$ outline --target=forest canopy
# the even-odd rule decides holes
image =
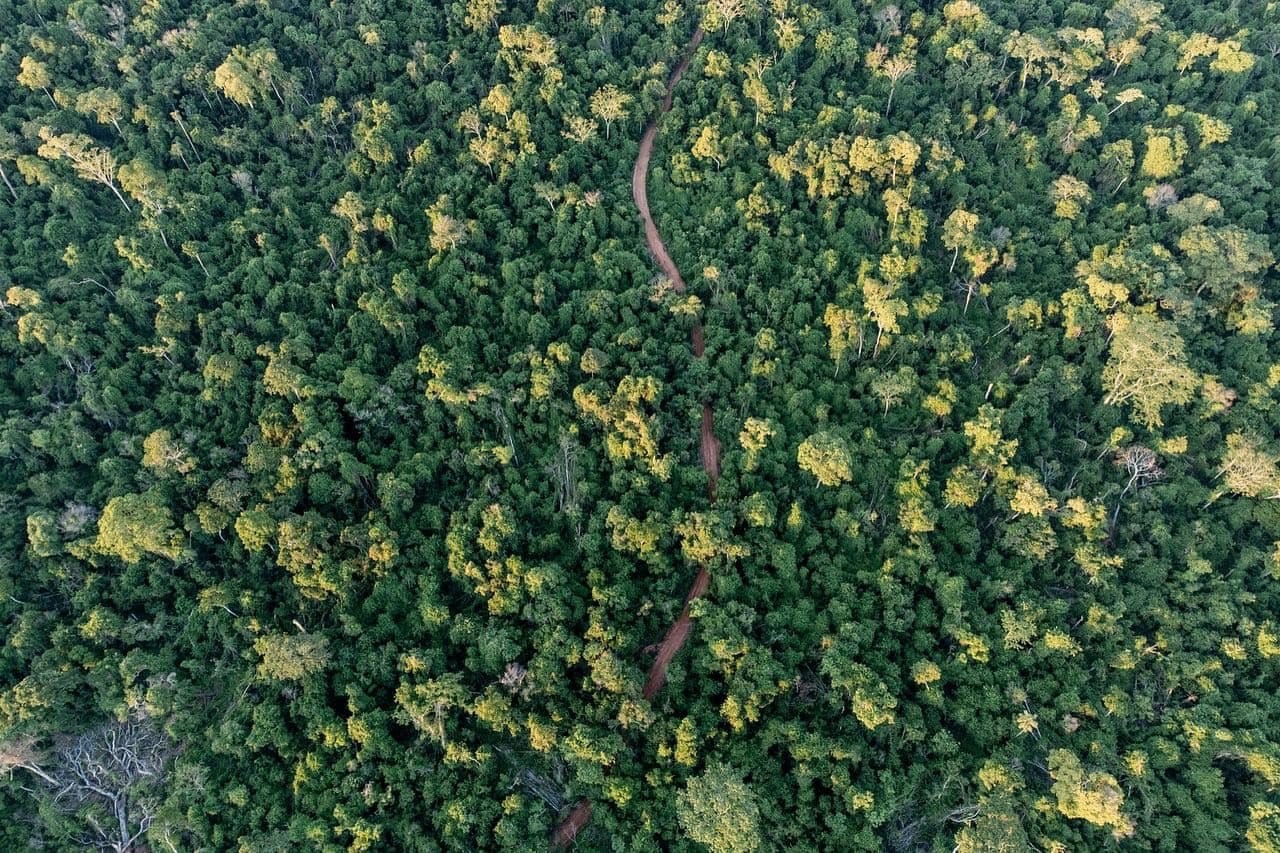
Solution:
[[[592,850],[1280,851],[1280,296],[1280,6],[1263,2],[1000,0],[709,0],[189,3],[38,0],[0,6],[0,763],[0,848],[68,850],[534,850],[565,843]]]

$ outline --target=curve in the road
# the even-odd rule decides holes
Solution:
[[[647,177],[652,153],[661,119],[671,108],[674,89],[686,70],[704,34],[700,26],[694,33],[680,62],[669,77],[661,108],[644,131],[632,175],[632,196],[642,221],[647,245],[656,262],[677,293],[686,289],[682,275],[670,255],[651,214],[647,194]],[[711,579],[707,567],[701,566],[688,592],[681,613],[669,628],[659,646],[642,691],[644,699],[652,699],[664,684],[668,666],[685,643],[692,627],[690,604],[706,592]],[[719,472],[720,444],[714,434],[712,408],[703,402],[700,433],[700,460],[708,479],[709,499],[714,503]],[[552,836],[552,845],[557,848],[567,848],[590,821],[593,808],[590,800],[584,799],[577,803],[565,820],[557,827]],[[695,357],[703,358],[705,345],[702,324],[696,318],[691,331],[691,348]]]

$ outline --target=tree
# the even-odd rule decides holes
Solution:
[[[1062,749],[1050,751],[1048,768],[1053,781],[1052,790],[1057,800],[1058,811],[1069,819],[1080,819],[1099,826],[1110,827],[1115,838],[1122,839],[1134,834],[1134,823],[1122,812],[1125,797],[1114,776],[1100,771],[1087,772],[1074,754]]]
[[[464,22],[467,27],[477,32],[496,28],[496,22],[503,5],[502,0],[467,0],[465,11]]]
[[[143,442],[142,464],[160,475],[187,474],[194,470],[195,462],[185,447],[173,437],[168,429],[159,429],[150,433]]]
[[[1051,188],[1050,197],[1055,202],[1054,213],[1058,217],[1073,220],[1078,217],[1082,209],[1082,205],[1088,203],[1092,195],[1091,191],[1086,183],[1070,175],[1062,175],[1054,183]]]
[[[1261,801],[1249,805],[1249,824],[1244,836],[1255,853],[1280,853],[1280,805],[1266,801]]]
[[[328,640],[322,636],[305,633],[295,634],[272,634],[259,637],[254,643],[254,649],[261,658],[257,670],[260,677],[275,681],[297,681],[322,670],[328,665],[330,657]]]
[[[822,320],[829,330],[829,353],[836,366],[835,375],[838,375],[846,354],[855,339],[861,343],[861,324],[855,311],[832,304],[827,304]]]
[[[1022,61],[1019,91],[1025,91],[1027,79],[1032,76],[1039,77],[1043,70],[1043,66],[1052,56],[1051,46],[1038,36],[1014,30],[1003,43],[1006,55]]]
[[[870,386],[872,393],[884,403],[884,412],[887,416],[890,407],[899,402],[916,388],[917,376],[914,369],[904,366],[893,372],[878,372],[872,380]]]
[[[1123,311],[1114,315],[1110,321],[1112,336],[1108,359],[1102,373],[1102,383],[1107,405],[1128,404],[1133,410],[1138,420],[1150,429],[1163,424],[1161,411],[1165,405],[1188,403],[1201,382],[1187,364],[1184,344],[1174,324],[1149,313]]]
[[[447,204],[447,199],[441,197],[426,213],[431,225],[430,247],[437,252],[442,252],[448,249],[454,249],[467,242],[468,234],[464,223],[445,213],[444,209]]]
[[[726,155],[717,128],[713,125],[705,125],[701,130],[691,149],[691,153],[696,157],[704,160],[709,159],[715,162],[718,170],[723,166]]]
[[[881,45],[877,45],[875,49],[868,53],[866,60],[868,66],[876,75],[885,77],[891,82],[884,113],[886,118],[890,113],[893,99],[898,83],[906,76],[914,72],[916,67],[910,46],[898,55],[889,56],[888,49]]]
[[[161,217],[167,212],[177,206],[177,201],[168,188],[164,173],[148,161],[136,159],[120,167],[119,178],[121,188],[138,202],[143,212],[144,220],[150,227],[154,227],[167,247],[168,241],[161,223]]]
[[[851,456],[848,446],[844,439],[829,431],[821,431],[805,439],[798,447],[797,460],[801,469],[811,474],[824,486],[837,486],[852,480]]]
[[[722,34],[727,32],[731,24],[746,13],[746,3],[742,0],[708,0],[704,3],[703,12],[703,26],[707,29],[713,31],[719,29]]]
[[[741,773],[721,762],[709,766],[700,776],[690,778],[685,789],[677,796],[676,809],[680,825],[686,836],[715,853],[747,853],[761,849],[763,844],[759,831],[759,810],[754,792],[743,782]]]
[[[76,111],[86,115],[92,115],[100,124],[111,124],[115,129],[117,133],[124,136],[118,121],[125,115],[125,106],[124,101],[120,94],[112,90],[101,87],[96,87],[78,95],[76,99]]]
[[[873,358],[877,357],[885,333],[896,334],[899,330],[898,320],[907,313],[908,306],[904,300],[897,298],[898,288],[895,283],[860,273],[865,309],[868,316],[877,326],[876,342],[873,351]]]
[[[764,78],[765,73],[772,65],[772,59],[757,55],[752,57],[746,64],[744,69],[745,73],[742,88],[744,96],[752,103],[755,109],[755,124],[759,125],[762,118],[775,112],[776,106],[774,99]]]
[[[1107,115],[1110,116],[1127,104],[1133,103],[1143,99],[1145,95],[1141,89],[1136,87],[1130,87],[1121,91],[1114,96],[1115,106],[1108,110]]]
[[[20,62],[20,71],[16,79],[22,85],[33,90],[38,89],[44,92],[54,106],[59,106],[48,88],[52,85],[52,78],[45,64],[30,56],[23,56]]]
[[[149,491],[141,494],[128,494],[111,498],[106,504],[98,521],[98,533],[94,547],[99,552],[117,557],[127,563],[137,563],[144,555],[150,554],[176,561],[182,553],[183,539],[174,526],[168,505],[156,491]]]
[[[593,115],[602,120],[606,126],[606,138],[609,138],[612,123],[626,118],[628,114],[627,106],[631,100],[631,96],[627,94],[612,84],[607,84],[596,91],[590,98],[590,104]]]
[[[945,247],[953,250],[953,256],[948,273],[953,272],[961,248],[970,245],[979,222],[979,217],[975,214],[961,208],[957,208],[951,212],[943,223],[942,238]]]
[[[53,161],[65,159],[71,163],[73,169],[81,178],[100,183],[109,188],[127,211],[132,211],[116,184],[117,162],[108,149],[95,147],[90,138],[82,134],[57,134],[48,128],[39,129],[39,135],[43,142],[37,151],[40,156]]]
[[[269,47],[260,47],[250,51],[242,46],[235,46],[221,64],[213,72],[213,83],[229,98],[242,106],[253,108],[255,98],[269,89],[277,98],[283,108],[288,106],[279,85],[285,75],[275,50]]]
[[[1101,124],[1091,115],[1083,115],[1079,100],[1074,95],[1068,94],[1061,99],[1059,115],[1049,125],[1048,131],[1057,142],[1060,149],[1064,154],[1074,154],[1084,142],[1100,136],[1102,132]]]
[[[102,724],[79,736],[60,738],[62,744],[51,754],[41,752],[32,736],[10,739],[0,751],[0,770],[25,769],[43,783],[43,790],[32,792],[72,819],[78,827],[70,841],[80,849],[89,848],[124,853],[134,850],[154,822],[161,803],[161,789],[174,748],[154,720],[134,713],[125,719]]]
[[[18,155],[17,140],[13,134],[5,130],[0,129],[0,178],[6,186],[15,202],[19,200],[17,192],[10,180],[4,164],[16,160]]]
[[[1275,499],[1280,498],[1280,468],[1277,464],[1277,456],[1266,451],[1257,439],[1239,432],[1227,435],[1226,448],[1219,469],[1218,476],[1222,477],[1226,490],[1233,494],[1254,498]]]
[[[1260,279],[1276,261],[1263,235],[1232,225],[1213,227],[1197,224],[1188,228],[1178,239],[1178,247],[1183,253],[1183,266],[1197,294],[1207,293],[1218,309],[1228,311],[1228,322],[1239,331],[1256,334],[1270,328],[1271,304],[1261,297]],[[1250,319],[1255,312],[1263,315],[1255,320]]]
[[[956,835],[956,844],[953,853],[1026,853],[1033,848],[1016,810],[1017,800],[1006,792],[981,797],[974,817],[965,821],[965,825]],[[967,814],[952,819],[969,818]]]
[[[1157,180],[1163,180],[1176,174],[1187,152],[1185,137],[1180,128],[1171,133],[1147,130],[1146,148],[1141,165],[1142,173]]]
[[[259,92],[260,82],[249,66],[250,62],[248,50],[241,46],[235,46],[224,60],[213,72],[213,82],[227,98],[242,106],[253,108],[255,99]]]

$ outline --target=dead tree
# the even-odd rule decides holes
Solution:
[[[1163,478],[1164,474],[1156,454],[1153,450],[1141,445],[1132,445],[1118,450],[1115,457],[1116,464],[1125,468],[1130,477],[1117,499],[1117,505],[1111,520],[1111,529],[1114,530],[1123,498],[1132,489],[1145,487]]]
[[[558,452],[547,465],[546,470],[551,477],[556,487],[556,495],[557,511],[575,516],[579,508],[578,481],[578,456],[580,448],[576,441],[569,435],[561,435]]]
[[[111,721],[78,736],[56,738],[53,751],[38,750],[36,737],[18,737],[0,745],[0,770],[25,769],[42,783],[43,791],[26,789],[35,796],[49,796],[56,809],[79,818],[85,830],[73,840],[83,848],[123,853],[140,849],[140,843],[153,822],[159,805],[158,793],[172,749],[169,740],[151,719],[135,715],[124,721]]]

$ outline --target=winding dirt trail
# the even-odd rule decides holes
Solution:
[[[685,283],[667,248],[651,215],[647,194],[647,175],[660,121],[671,108],[674,89],[686,70],[703,37],[703,29],[697,27],[681,60],[670,75],[660,109],[644,131],[632,175],[632,197],[642,220],[647,245],[657,264],[672,283],[675,292],[685,292]],[[692,628],[690,609],[692,602],[705,594],[709,586],[710,575],[706,567],[701,566],[686,596],[681,613],[669,628],[660,644],[642,690],[644,699],[652,699],[665,683],[668,666],[685,643]],[[720,443],[714,434],[713,413],[709,403],[704,402],[701,417],[699,456],[708,477],[708,498],[714,504],[720,465]],[[551,835],[554,848],[567,848],[591,819],[593,808],[590,800],[582,799]],[[704,334],[700,321],[695,319],[691,332],[691,349],[696,358],[704,357]]]
[[[700,26],[694,33],[681,61],[671,74],[660,110],[646,129],[642,137],[632,176],[632,196],[643,223],[647,245],[656,262],[671,282],[676,292],[685,292],[686,285],[665,244],[651,214],[647,194],[647,175],[660,121],[672,105],[674,89],[686,70],[704,34]],[[685,642],[691,629],[690,604],[705,593],[711,577],[705,567],[700,568],[686,597],[685,605],[660,644],[642,691],[643,698],[652,699],[664,684],[668,666]],[[712,410],[709,403],[704,402],[701,415],[700,456],[702,466],[708,476],[709,499],[714,503],[719,472],[720,444],[714,434]],[[695,357],[704,358],[704,335],[700,321],[695,319],[691,332],[691,347]]]

